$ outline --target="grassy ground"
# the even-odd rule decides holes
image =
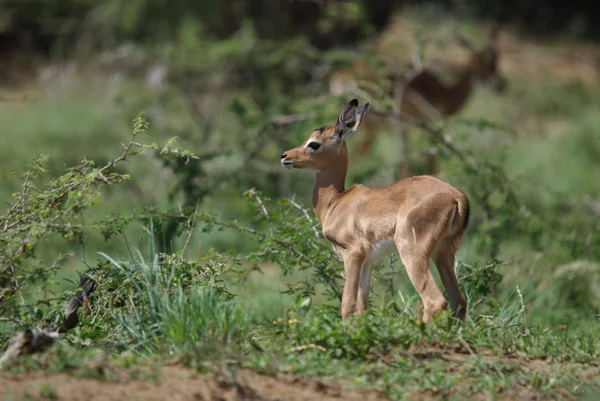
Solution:
[[[288,282],[299,283],[313,274],[311,270],[285,275],[286,261],[260,263],[263,274],[253,273],[240,283],[230,277],[224,278],[229,291],[237,295],[232,302],[224,295],[207,293],[205,282],[156,282],[154,288],[141,272],[114,279],[121,287],[99,289],[101,302],[63,342],[44,354],[23,357],[0,375],[2,399],[87,399],[91,398],[178,399],[457,399],[593,399],[600,388],[598,357],[600,282],[597,254],[598,212],[577,205],[594,205],[600,193],[600,170],[596,168],[600,149],[599,119],[600,97],[593,57],[600,49],[578,43],[541,43],[509,31],[501,34],[501,69],[509,82],[509,91],[501,96],[479,87],[465,109],[450,125],[448,131],[459,146],[503,167],[525,205],[554,214],[543,217],[547,239],[536,249],[520,237],[504,240],[496,258],[508,263],[500,268],[504,278],[490,304],[478,300],[488,297],[472,292],[470,316],[464,326],[444,314],[428,325],[418,323],[420,303],[399,265],[392,285],[382,275],[375,277],[372,312],[344,324],[340,321],[337,301],[329,301],[320,293],[309,299],[280,293]],[[27,104],[0,103],[0,175],[23,169],[40,151],[51,155],[50,169],[56,173],[86,156],[100,163],[112,157],[129,135],[128,121],[153,99],[135,78],[115,79],[100,75],[86,76],[84,70],[50,86],[41,86],[37,100]],[[174,179],[149,153],[125,168],[135,179],[121,188],[107,192],[85,218],[147,206],[164,206]],[[378,44],[378,51],[401,61],[409,56],[405,39],[417,26],[433,26],[426,34],[446,45],[426,49],[432,60],[453,63],[464,58],[464,52],[446,41],[454,24],[445,19],[434,24],[423,10],[400,17]],[[135,226],[127,235],[104,243],[100,235],[89,237],[58,277],[72,277],[88,263],[106,259],[97,252],[104,252],[117,260],[130,260],[129,250],[149,255],[144,229]],[[392,134],[382,136],[369,158],[352,165],[348,182],[377,167],[378,172],[370,182],[389,182],[399,151],[399,139]],[[233,231],[203,233],[199,230],[192,234],[187,256],[195,264],[211,246],[243,253],[255,247],[256,240]],[[182,135],[185,146],[200,154],[206,143],[184,134],[191,114],[181,110],[181,99],[175,97],[164,110],[172,122],[167,133],[157,128],[148,142],[161,142],[174,135]],[[251,220],[240,212],[243,200],[224,185],[206,199],[201,207],[227,219]],[[472,263],[489,258],[479,250],[480,237],[468,234],[458,259]],[[300,203],[308,205],[311,175],[292,171],[290,180]],[[452,182],[465,179],[454,174],[457,168],[452,159],[442,153],[441,177]],[[59,238],[48,238],[40,249],[42,260],[69,244]],[[468,129],[461,121],[484,119],[512,129]],[[0,186],[0,200],[8,202],[19,181],[5,179]],[[416,150],[431,143],[416,130],[411,135]],[[225,114],[216,132],[239,129]],[[481,37],[482,27],[463,22],[461,29]],[[565,235],[574,237],[572,249],[552,240]],[[231,159],[217,161],[215,169],[227,167]],[[293,131],[290,136],[301,138],[307,133]],[[389,272],[390,266],[384,262],[382,272]],[[217,98],[211,107],[223,106]],[[322,253],[332,253],[325,243]],[[573,57],[579,50],[587,57]],[[273,164],[279,149],[273,149]]]
[[[419,324],[415,298],[376,305],[369,313],[344,324],[340,321],[337,308],[290,308],[283,318],[272,321],[264,318],[271,313],[243,303],[212,302],[210,292],[192,290],[189,306],[176,291],[154,299],[158,306],[157,311],[138,309],[139,316],[130,315],[123,323],[125,331],[104,337],[104,351],[93,347],[81,349],[77,345],[59,344],[47,353],[20,359],[2,374],[4,396],[56,397],[62,399],[102,398],[126,395],[138,399],[158,399],[170,393],[178,399],[192,399],[195,394],[202,394],[203,399],[278,399],[307,400],[316,397],[327,399],[470,399],[576,399],[591,399],[600,387],[597,337],[591,333],[572,333],[533,326],[525,322],[525,307],[518,293],[509,303],[489,314],[473,313],[464,326],[447,315],[441,315],[429,325]],[[197,376],[196,371],[208,371],[217,376]],[[124,353],[115,351],[123,347],[130,350]],[[102,380],[103,386],[89,379]],[[81,338],[79,332],[69,338]]]

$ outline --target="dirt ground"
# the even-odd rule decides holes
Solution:
[[[378,401],[389,400],[379,391],[362,391],[345,389],[342,385],[333,383],[314,377],[309,378],[283,374],[274,377],[243,369],[236,371],[234,378],[221,375],[202,374],[179,366],[163,366],[155,379],[134,379],[125,370],[119,373],[116,380],[99,380],[87,377],[77,377],[62,373],[33,372],[25,374],[0,372],[0,400],[28,400],[37,399],[71,401],[114,400],[232,401],[298,401],[319,400]],[[559,386],[554,389],[550,398],[526,380],[519,380],[513,385],[503,389],[496,394],[497,399],[508,401],[553,399],[574,400],[574,395]],[[460,350],[431,348],[406,351],[418,359],[441,359],[446,366],[447,372],[459,373],[469,369],[468,359],[475,356]],[[446,399],[459,399],[461,394],[470,400],[489,400],[489,393],[473,393],[468,389],[469,381],[463,374],[463,380],[450,389],[441,389],[438,393],[406,391],[405,399],[423,401]],[[536,360],[515,356],[494,357],[489,351],[476,354],[484,361],[501,365],[515,364],[522,373],[549,373],[557,368],[558,364],[543,360]],[[570,364],[571,368],[579,367],[579,374],[583,381],[598,377],[599,367]]]
[[[247,400],[276,401],[341,400],[372,401],[387,400],[384,396],[374,391],[368,392],[345,390],[338,385],[327,383],[317,379],[307,379],[289,376],[272,377],[247,370],[238,371],[236,375],[237,385],[222,377],[200,374],[177,367],[167,367],[162,370],[159,380],[121,380],[108,382],[87,378],[74,377],[64,374],[52,374],[41,372],[20,375],[0,373],[0,400],[48,399],[74,401],[107,400],[164,400],[181,401],[185,400],[208,401],[230,401]]]

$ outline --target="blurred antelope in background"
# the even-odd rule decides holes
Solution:
[[[467,63],[460,68],[457,79],[453,85],[446,85],[430,68],[423,68],[413,60],[413,71],[404,78],[396,74],[385,76],[379,75],[360,62],[353,63],[353,71],[341,70],[332,74],[329,83],[330,93],[336,96],[351,92],[362,94],[375,99],[385,94],[394,100],[395,111],[423,121],[442,119],[458,113],[468,101],[477,83],[488,83],[497,93],[502,93],[507,86],[506,81],[498,69],[500,55],[498,45],[499,26],[495,25],[490,29],[487,45],[479,51],[464,37],[457,35],[459,42],[471,52]],[[356,157],[364,155],[371,147],[384,125],[388,124],[388,116],[374,115],[366,125],[364,138],[355,148]],[[400,126],[403,150],[402,168],[396,174],[396,178],[404,178],[410,174],[410,156],[406,126]],[[426,173],[434,175],[437,173],[437,159],[435,149],[428,154]],[[381,88],[382,85],[387,88],[374,95],[372,86]]]
[[[368,307],[371,273],[373,265],[381,257],[398,252],[412,282],[423,302],[423,321],[430,321],[432,316],[446,308],[448,304],[436,282],[429,267],[430,258],[434,260],[449,298],[451,307],[457,317],[464,320],[466,313],[467,303],[459,287],[454,269],[455,257],[467,227],[469,218],[469,200],[463,192],[438,178],[428,175],[411,177],[381,188],[371,188],[358,184],[345,189],[345,181],[348,164],[348,154],[345,140],[363,122],[369,103],[360,107],[357,100],[353,99],[342,110],[335,124],[314,130],[303,143],[281,155],[281,163],[284,167],[317,170],[312,198],[313,211],[321,224],[324,237],[331,242],[344,264],[344,283],[341,305],[342,318],[346,319],[351,314],[364,312]]]

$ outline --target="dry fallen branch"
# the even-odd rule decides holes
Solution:
[[[12,338],[7,341],[4,354],[0,358],[0,368],[11,359],[20,355],[25,355],[43,351],[55,342],[59,340],[59,334],[67,331],[75,327],[79,322],[77,311],[84,303],[90,302],[90,297],[97,287],[97,282],[85,275],[80,277],[80,282],[79,286],[81,289],[66,305],[63,310],[63,316],[64,318],[63,327],[53,331],[45,331],[35,328],[16,332]]]
[[[22,354],[30,354],[42,351],[59,339],[58,332],[47,332],[37,329],[28,329],[26,330],[17,332],[12,338],[8,340],[4,354],[0,358],[0,368],[11,359]]]

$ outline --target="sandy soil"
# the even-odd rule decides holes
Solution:
[[[368,392],[345,390],[336,384],[327,383],[318,379],[308,379],[289,376],[272,377],[247,370],[237,372],[235,384],[223,377],[195,373],[189,370],[177,367],[164,367],[158,380],[133,380],[123,379],[108,382],[87,378],[73,377],[69,375],[39,372],[22,375],[0,373],[0,400],[45,399],[77,401],[102,400],[171,400],[175,401],[192,400],[231,401],[244,400],[285,401],[324,400],[374,401],[387,400],[384,396],[374,391]]]
[[[201,374],[178,366],[163,366],[155,379],[134,379],[125,371],[117,374],[118,380],[105,381],[82,377],[76,377],[61,373],[34,372],[20,375],[0,371],[0,400],[19,400],[46,399],[70,401],[111,400],[167,400],[181,401],[185,400],[220,401],[301,401],[316,400],[381,401],[389,399],[377,391],[362,391],[345,389],[342,385],[333,383],[314,377],[308,378],[284,374],[274,377],[247,370],[236,371],[234,379],[220,375]],[[469,375],[464,375],[471,365],[465,362],[474,355],[461,349],[420,348],[406,351],[418,359],[440,359],[448,373],[455,374],[462,373],[463,380],[451,389],[440,389],[436,393],[407,391],[404,397],[409,400],[436,400],[463,395],[471,400],[488,400],[489,393],[472,393],[469,389]],[[565,368],[578,368],[580,377],[584,380],[598,377],[600,367],[577,364],[564,365],[516,356],[495,356],[487,350],[476,354],[481,361],[498,366],[511,366],[523,373],[557,374]],[[543,400],[557,398],[565,400],[575,400],[573,394],[560,387],[554,388],[549,397],[526,380],[519,380],[513,385],[499,391],[496,395],[497,399],[508,400]]]

